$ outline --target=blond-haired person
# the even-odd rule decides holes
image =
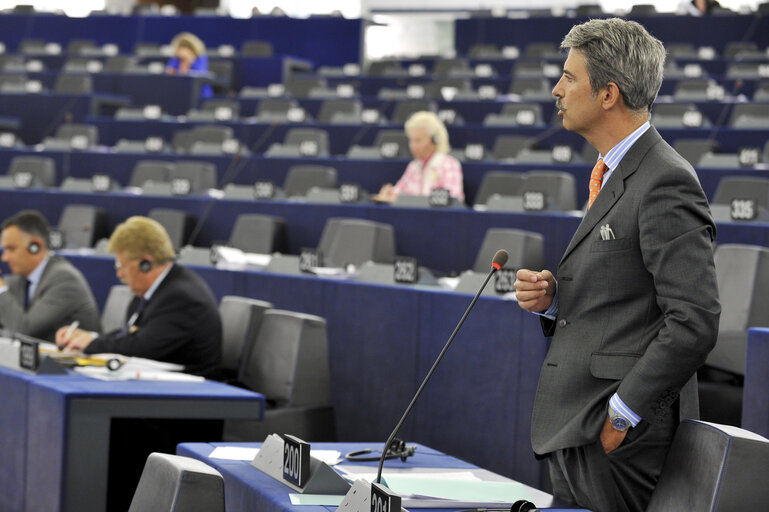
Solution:
[[[392,202],[401,194],[426,196],[430,194],[433,190],[439,188],[448,190],[450,195],[460,202],[464,202],[463,181],[461,165],[457,159],[448,154],[450,150],[448,133],[445,125],[434,112],[420,111],[413,114],[405,123],[405,131],[409,140],[409,146],[413,159],[408,165],[403,175],[394,186],[389,183],[384,185],[374,199],[383,202]]]
[[[205,75],[209,72],[205,45],[200,38],[189,32],[183,32],[176,35],[170,43],[174,56],[170,59],[166,65],[166,73],[182,75],[195,74]],[[201,98],[209,98],[213,96],[213,92],[210,84],[202,84],[200,94]]]
[[[100,336],[78,328],[69,335],[66,326],[59,329],[56,335],[56,344],[67,349],[82,350],[87,353],[117,353],[129,356],[135,356],[185,365],[185,372],[209,377],[216,376],[221,358],[221,322],[214,297],[207,285],[197,274],[173,262],[174,252],[172,244],[164,228],[154,220],[134,215],[118,226],[109,240],[108,250],[115,255],[116,276],[136,294],[126,313],[126,322],[123,328]]]

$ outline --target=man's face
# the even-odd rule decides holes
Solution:
[[[556,105],[559,110],[558,114],[563,120],[563,126],[568,130],[576,132],[584,136],[599,123],[599,116],[602,112],[600,101],[600,94],[593,95],[584,57],[581,51],[571,48],[563,67],[563,74],[553,89],[552,94],[557,98]]]
[[[143,296],[149,288],[151,282],[148,278],[147,273],[142,272],[139,268],[140,259],[129,259],[124,252],[120,251],[115,253],[115,266],[116,274],[121,283],[126,284],[136,296]]]
[[[29,252],[28,247],[34,238],[29,234],[22,231],[16,226],[10,226],[2,230],[0,237],[0,244],[3,248],[2,261],[7,263],[12,273],[20,275],[27,276],[34,270],[39,262],[37,258]]]

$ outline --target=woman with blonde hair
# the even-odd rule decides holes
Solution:
[[[434,112],[420,111],[413,114],[405,123],[405,131],[409,140],[409,148],[414,158],[408,165],[403,175],[395,185],[385,184],[373,199],[383,202],[393,202],[400,194],[417,195],[429,195],[436,188],[448,189],[450,195],[460,202],[464,201],[463,182],[461,165],[457,159],[448,154],[450,150],[448,133],[444,124]]]
[[[208,73],[208,61],[205,44],[195,35],[189,32],[183,32],[176,35],[170,44],[175,56],[171,58],[166,65],[166,72],[169,74],[185,75],[190,74],[199,74],[204,75]],[[203,84],[201,87],[201,98],[209,98],[213,96],[213,92],[209,84]]]

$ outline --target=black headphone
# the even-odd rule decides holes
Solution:
[[[139,262],[139,266],[138,267],[141,272],[145,273],[149,272],[152,268],[153,267],[152,262],[148,259],[144,258]]]
[[[41,249],[41,247],[39,243],[35,241],[31,241],[28,246],[28,252],[33,255],[39,253]]]
[[[402,462],[406,462],[407,457],[414,455],[417,446],[406,446],[405,441],[395,438],[390,444],[385,456],[385,460],[400,458]],[[367,455],[375,452],[371,449],[364,449],[347,453],[344,459],[354,462],[364,462],[379,461],[382,455]]]

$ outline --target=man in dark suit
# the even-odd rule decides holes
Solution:
[[[98,337],[80,328],[68,335],[65,327],[57,332],[57,344],[68,349],[80,349],[87,353],[111,352],[185,365],[185,372],[209,377],[216,376],[220,364],[222,327],[215,299],[207,285],[197,274],[173,262],[174,252],[169,236],[160,224],[149,218],[136,216],[128,219],[117,227],[108,244],[108,251],[115,253],[115,267],[118,278],[129,287],[136,296],[128,307],[125,327]]]
[[[664,46],[637,23],[616,19],[594,20],[573,27],[560,46],[570,49],[561,78],[552,90],[565,128],[581,134],[602,155],[591,176],[590,204],[557,269],[558,281],[550,271],[519,270],[515,285],[518,302],[523,309],[540,314],[545,335],[553,337],[541,371],[532,420],[532,445],[536,455],[547,458],[555,497],[598,512],[645,511],[681,416],[697,417],[696,388],[690,380],[716,342],[720,312],[712,251],[715,228],[706,199],[692,167],[649,125],[650,111],[661,84],[665,55]]]
[[[24,210],[3,221],[0,242],[3,248],[2,261],[8,265],[13,275],[0,278],[0,326],[11,332],[24,334],[53,342],[56,331],[60,326],[76,322],[85,329],[92,331],[101,331],[99,312],[92,293],[82,274],[63,257],[53,254],[49,249],[48,243],[50,228],[46,219],[38,211]]]

